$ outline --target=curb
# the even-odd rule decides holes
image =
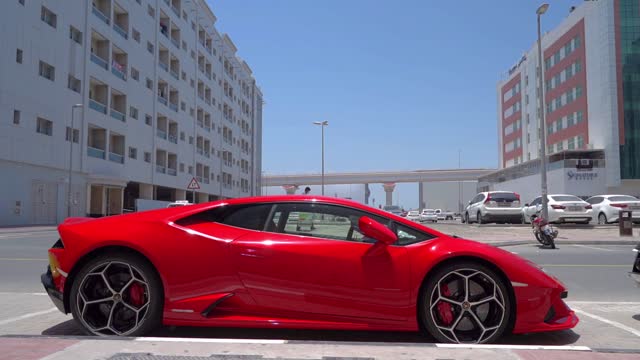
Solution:
[[[637,245],[640,241],[639,239],[627,240],[559,240],[561,241],[556,240],[556,245]],[[504,241],[489,243],[484,243],[497,247],[501,247],[523,245],[530,244],[535,245],[539,244],[533,239],[531,240],[524,240]]]
[[[57,231],[57,226],[52,226],[50,227],[39,227],[35,228],[23,227],[0,227],[0,234],[16,234],[22,233],[45,232]]]

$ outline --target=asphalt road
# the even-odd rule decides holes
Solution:
[[[545,270],[554,275],[567,285],[569,292],[568,304],[579,314],[581,322],[574,330],[555,333],[512,336],[502,339],[505,344],[567,345],[582,345],[594,348],[640,349],[640,288],[636,288],[628,275],[634,257],[633,246],[617,246],[565,245],[556,250],[541,249],[533,243],[526,245],[504,247],[508,250],[544,266]],[[81,331],[68,315],[59,314],[43,291],[39,278],[47,264],[47,250],[57,239],[57,233],[51,231],[26,233],[0,233],[0,304],[0,335],[13,334],[38,335],[80,335]],[[152,335],[166,337],[288,339],[292,340],[374,342],[424,342],[425,338],[418,334],[410,333],[311,331],[177,328],[162,328]]]

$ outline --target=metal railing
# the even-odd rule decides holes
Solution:
[[[175,111],[176,112],[178,112],[178,105],[173,103],[169,103],[169,108]]]
[[[203,183],[208,184],[210,183],[210,181],[209,177],[204,177],[203,179]]]
[[[87,149],[87,155],[91,157],[103,159],[105,159],[105,150],[95,148],[88,146]]]
[[[172,37],[171,36],[171,41],[175,47],[176,46],[179,50],[180,48],[180,41]]]
[[[117,68],[115,67],[117,66],[112,66],[111,70],[114,75],[119,78],[125,81],[127,80],[126,73],[126,69],[125,72],[122,71]]]
[[[159,66],[166,71],[170,71],[168,70],[168,66],[167,64],[162,62],[163,61],[159,61]]]
[[[128,31],[124,29],[114,22],[113,27],[116,32],[123,37],[123,38],[128,39]]]
[[[94,6],[93,5],[92,11],[95,16],[96,14],[96,16],[107,24],[110,24],[110,18],[108,17],[100,10]]]
[[[157,128],[156,133],[158,137],[163,139],[167,139],[167,132],[163,130]]]
[[[173,70],[172,68],[169,72],[176,80],[180,80],[179,77],[179,76],[178,72]]]
[[[158,101],[165,105],[169,104],[168,103],[168,100],[165,98],[159,95],[158,96]]]
[[[109,152],[109,161],[110,161],[122,164],[124,163],[124,156],[122,155],[111,152]]]
[[[106,70],[108,69],[108,62],[109,61],[105,60],[96,54],[92,52],[91,57],[91,61],[95,63],[100,66]]]
[[[156,164],[155,168],[157,173],[164,173],[162,174],[166,173],[166,167],[161,165]]]
[[[178,139],[177,135],[175,135],[169,134],[168,136],[168,140],[173,143],[177,145]]]
[[[176,176],[177,174],[177,170],[173,168],[167,168],[167,174],[172,176]]]
[[[202,148],[198,148],[197,151],[198,154],[203,155],[204,152]]]
[[[180,14],[179,9],[178,9],[174,6],[172,5],[170,6],[173,12],[180,18]]]
[[[126,116],[125,118],[125,114],[115,109],[111,108],[110,111],[110,116],[115,119],[125,122]]]
[[[89,102],[89,107],[94,110],[95,110],[104,114],[107,114],[107,109],[106,105],[100,103],[92,99],[90,99]]]

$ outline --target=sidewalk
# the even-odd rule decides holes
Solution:
[[[57,225],[44,225],[42,226],[14,226],[0,227],[0,234],[15,233],[27,233],[36,232],[57,231]]]
[[[530,226],[518,225],[504,225],[500,226],[490,225],[473,225],[449,223],[424,224],[424,225],[446,234],[455,235],[467,239],[474,240],[490,244],[496,246],[504,246],[525,244],[529,243],[533,244],[537,243]],[[568,244],[601,245],[637,245],[640,241],[640,229],[636,228],[633,232],[634,236],[628,237],[619,236],[619,231],[617,226],[594,226],[570,227],[558,226],[559,235],[555,241],[557,245]]]
[[[241,359],[246,360],[274,359],[289,360],[299,359],[322,360],[367,360],[390,359],[394,360],[425,359],[523,360],[538,359],[591,360],[625,360],[638,359],[639,352],[616,350],[595,350],[581,346],[476,345],[433,344],[427,343],[355,343],[281,340],[150,338],[117,338],[73,337],[8,336],[0,338],[0,359],[15,359],[32,360],[44,358],[48,360],[76,359],[141,360],[198,360],[202,359],[217,360]]]

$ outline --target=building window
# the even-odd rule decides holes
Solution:
[[[193,108],[190,108],[190,116],[193,117],[194,117],[194,113],[195,113]]]
[[[25,4],[25,0],[18,0],[19,4],[24,6]]]
[[[139,43],[140,43],[140,32],[138,31],[134,28],[132,28],[132,36],[135,41]]]
[[[70,26],[70,30],[69,35],[70,39],[79,44],[83,43],[82,42],[82,32],[79,31],[79,30],[72,26]]]
[[[154,52],[154,45],[149,42],[147,42],[147,49],[149,53],[153,54]]]
[[[186,81],[186,72],[182,71],[181,73],[181,77],[183,81]]]
[[[149,152],[144,152],[144,161],[148,163],[151,163],[151,153]]]
[[[153,89],[153,80],[152,80],[148,78],[146,78],[146,87],[151,90]]]
[[[150,5],[148,5],[148,13],[150,17],[155,18],[155,9]]]
[[[56,28],[57,24],[57,15],[50,10],[43,6],[41,8],[41,20],[49,25],[54,28]]]
[[[187,43],[184,41],[182,41],[182,49],[186,51],[187,49]]]
[[[576,115],[577,119],[576,118],[576,123],[579,123],[583,121],[583,113],[582,111],[578,111]]]
[[[42,118],[38,117],[37,120],[37,127],[36,131],[41,134],[46,134],[44,135],[52,136],[52,121]]]
[[[139,79],[139,71],[133,67],[131,67],[131,76],[134,80],[138,81]]]
[[[23,60],[23,51],[20,49],[16,49],[16,62],[20,64],[22,64]]]
[[[73,139],[73,143],[79,143],[79,129],[73,129],[70,127],[66,127],[65,140],[67,141],[71,141],[71,139]]]
[[[185,141],[185,134],[184,132],[180,132],[180,139],[181,141]]]
[[[192,166],[188,166],[188,174],[192,175],[193,173],[193,168]]]
[[[20,124],[20,120],[21,112],[18,110],[14,110],[13,115],[13,123],[14,125],[18,125]]]
[[[148,114],[145,114],[145,124],[151,126],[152,124],[152,116]]]
[[[568,139],[568,150],[574,150],[575,148],[575,139],[572,137]]]
[[[577,87],[576,88],[576,98],[579,98],[582,94],[582,88],[583,87],[579,86]]]
[[[191,54],[191,58],[195,60],[196,56],[195,57],[195,52],[192,50],[190,54]]]
[[[186,106],[185,102],[181,102],[181,109],[182,111],[186,111]]]
[[[195,83],[194,79],[190,79],[190,85],[193,89],[195,87]]]
[[[68,78],[68,88],[75,92],[80,93],[81,88],[81,84],[80,80],[76,78],[71,75],[69,75]]]
[[[194,32],[196,30],[196,26],[194,22],[191,22],[191,27]]]
[[[133,147],[129,147],[129,158],[133,159],[137,159],[137,149]]]
[[[189,139],[189,143],[191,146],[194,142],[194,140],[193,136],[190,136]]]
[[[55,79],[55,68],[52,66],[42,61],[40,61],[39,66],[39,75],[49,80],[54,81]]]
[[[582,137],[581,135],[577,137],[577,145],[578,149],[582,149],[584,146],[584,140],[583,135]]]
[[[132,106],[130,106],[130,117],[137,120],[138,118],[138,109]]]

